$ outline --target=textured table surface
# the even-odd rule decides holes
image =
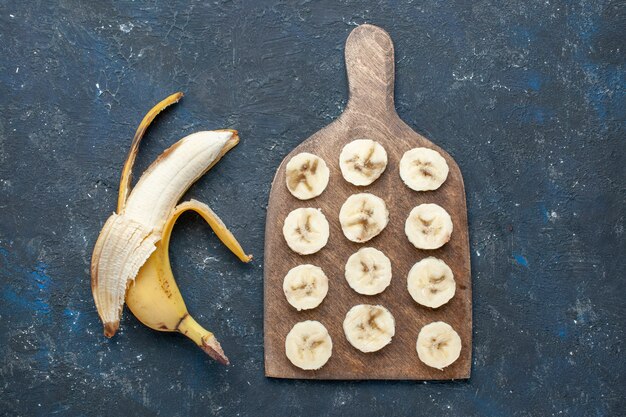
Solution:
[[[205,416],[313,415],[614,416],[626,414],[625,315],[626,95],[626,11],[623,1],[593,1],[477,1],[329,1],[101,2],[71,1],[25,2],[0,0],[0,406],[0,415],[120,416],[124,415]],[[263,377],[262,278],[265,207],[271,179],[282,157],[301,141],[337,117],[347,101],[342,49],[349,30],[363,21],[380,25],[392,35],[396,50],[396,100],[399,114],[408,124],[447,150],[458,162],[464,174],[468,202],[474,297],[474,343],[472,377],[467,381],[436,383],[406,382],[329,382],[276,380]],[[217,334],[233,365],[220,367],[183,336],[151,332],[125,311],[120,332],[112,341],[104,338],[90,292],[89,263],[93,245],[105,218],[114,210],[120,170],[136,125],[153,104],[178,89],[187,93],[183,101],[162,115],[148,134],[137,165],[143,170],[163,149],[184,135],[199,129],[238,128],[243,142],[192,188],[188,195],[211,205],[255,257],[253,265],[240,265],[196,215],[184,215],[175,230],[171,252],[173,267],[192,315]]]

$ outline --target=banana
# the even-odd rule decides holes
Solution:
[[[283,290],[288,302],[299,311],[304,310],[312,309],[318,306],[326,296],[328,291],[328,279],[321,268],[308,264],[293,267],[287,274],[284,279],[283,286]]]
[[[382,252],[374,248],[366,247],[359,250],[350,256],[345,266],[345,277],[351,288],[360,294],[367,295],[374,295],[383,292],[389,285],[391,281],[392,275],[391,263],[388,257]]]
[[[410,294],[416,302],[427,307],[433,308],[437,308],[447,303],[455,294],[456,285],[453,273],[449,266],[442,260],[432,257],[428,257],[416,263],[409,272],[407,282],[407,287]]]
[[[429,324],[423,327],[419,333],[416,344],[416,348],[419,359],[428,366],[441,370],[455,362],[459,358],[462,346],[460,337],[456,331],[448,324],[444,322],[438,321]]]
[[[361,193],[352,195],[345,201],[340,210],[339,218],[343,232],[347,239],[354,242],[361,243],[368,241],[379,234],[387,225],[389,218],[389,213],[383,200],[375,195],[368,193]]]
[[[305,370],[316,370],[325,365],[331,356],[333,344],[330,336],[324,325],[317,321],[308,320],[298,323],[291,329],[286,338],[285,345],[286,355],[293,365]]]
[[[405,223],[405,233],[411,243],[418,249],[435,249],[439,248],[449,241],[453,230],[453,224],[450,216],[445,209],[436,204],[421,204],[412,209]]]
[[[329,179],[329,170],[324,160],[317,156],[309,153],[299,153],[290,159],[286,166],[286,181],[287,187],[293,196],[301,200],[307,200],[318,196],[326,189]]]
[[[413,190],[418,191],[426,191],[438,189],[446,180],[449,172],[449,168],[446,161],[437,151],[430,149],[421,147],[412,149],[404,153],[399,165],[399,170],[401,178],[406,185]]]
[[[98,238],[93,253],[91,267],[93,297],[107,337],[112,337],[118,329],[125,296],[129,307],[139,320],[151,328],[162,331],[179,331],[193,340],[207,353],[222,363],[229,363],[214,335],[201,327],[188,313],[171,271],[168,254],[169,240],[175,220],[186,210],[195,210],[208,222],[222,242],[243,261],[247,262],[251,260],[218,217],[205,205],[194,200],[175,206],[188,187],[216,163],[224,154],[238,143],[239,138],[235,130],[226,130],[195,133],[180,140],[154,161],[141,177],[133,190],[129,193],[133,164],[143,135],[154,118],[166,107],[182,98],[182,92],[170,96],[156,105],[144,118],[138,128],[122,171],[117,210],[106,222]]]
[[[118,213],[111,215],[104,225],[95,246],[91,263],[92,289],[97,309],[104,324],[105,333],[109,338],[117,332],[127,286],[135,277],[138,271],[155,249],[155,245],[161,238],[164,224],[182,195],[219,157],[239,141],[236,133],[231,131],[197,132],[182,139],[162,154],[145,172],[129,195],[123,209]]]
[[[378,305],[370,305],[363,304],[352,307],[347,313],[343,323],[344,332],[349,343],[357,349],[363,352],[374,352],[379,350],[390,343],[395,333],[395,321],[391,313],[385,307]]]
[[[354,185],[361,186],[369,185],[379,178],[386,168],[387,164],[387,154],[385,150],[379,143],[369,139],[359,139],[346,144],[342,150],[339,158],[341,171],[345,180]]]
[[[284,222],[283,229],[283,235],[289,247],[295,252],[304,255],[312,254],[317,252],[325,246],[329,237],[329,225],[326,218],[320,209],[310,208],[299,208],[290,212]]]

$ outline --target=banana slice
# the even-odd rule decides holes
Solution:
[[[426,307],[437,308],[447,303],[455,294],[456,285],[453,273],[449,266],[443,261],[434,257],[428,257],[416,263],[409,272],[407,282],[407,287],[410,294],[416,302]]]
[[[419,359],[428,366],[442,370],[453,363],[459,358],[461,350],[461,339],[457,332],[448,324],[444,322],[438,321],[429,324],[423,327],[420,332],[417,339],[416,348]]]
[[[307,200],[318,196],[326,189],[329,179],[329,170],[324,160],[314,154],[308,153],[299,153],[290,159],[286,166],[286,181],[287,187],[293,196],[301,200]]]
[[[310,208],[299,208],[290,212],[284,222],[283,229],[283,235],[289,247],[295,252],[303,255],[312,254],[318,251],[326,245],[329,237],[329,225],[326,218],[320,209]]]
[[[351,142],[344,146],[339,158],[341,171],[345,180],[354,185],[361,186],[369,185],[379,178],[386,168],[387,164],[387,154],[385,150],[379,143],[369,139],[359,139]]]
[[[351,288],[360,294],[367,295],[374,295],[382,292],[389,286],[392,276],[391,263],[388,257],[382,252],[374,248],[361,248],[361,249],[349,257],[345,267],[345,277]]]
[[[332,354],[332,340],[326,328],[318,321],[309,321],[298,322],[288,334],[285,341],[285,345],[286,355],[293,365],[305,370],[315,370],[320,368],[327,363]]]
[[[408,238],[415,247],[419,249],[436,249],[442,246],[449,241],[453,230],[453,224],[450,216],[445,209],[436,204],[421,204],[412,209],[405,223],[405,232]]]
[[[389,213],[383,200],[375,195],[367,193],[361,193],[350,196],[342,206],[339,214],[339,218],[344,235],[351,241],[361,243],[368,241],[380,233],[386,227],[389,217]]]
[[[390,343],[395,333],[395,321],[391,313],[385,307],[378,305],[371,305],[361,304],[353,307],[346,315],[343,326],[346,337],[350,344],[362,352],[374,352],[379,350]]]
[[[288,302],[299,311],[304,310],[312,309],[318,306],[326,296],[328,291],[328,279],[321,268],[308,264],[293,267],[287,274],[284,279],[283,286],[283,290]]]
[[[404,183],[410,188],[416,191],[426,191],[438,189],[446,180],[449,172],[449,168],[446,161],[437,151],[423,147],[412,149],[404,153],[399,165],[400,175]]]

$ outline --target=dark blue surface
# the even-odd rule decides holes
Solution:
[[[626,416],[625,306],[626,102],[626,7],[622,1],[487,1],[343,2],[330,1],[124,2],[84,2],[67,0],[43,2],[0,1],[0,414],[32,416],[156,415],[173,416],[419,415],[506,416]],[[282,157],[298,143],[337,117],[347,101],[342,49],[349,31],[362,21],[382,25],[391,35],[396,45],[396,99],[399,114],[408,124],[450,152],[463,170],[468,200],[474,286],[474,361],[470,381],[438,383],[392,382],[327,382],[272,380],[263,377],[262,273],[265,208],[271,179]],[[187,93],[183,101],[162,115],[149,132],[138,159],[138,173],[175,140],[198,129],[238,128],[243,142],[192,188],[188,195],[210,204],[256,258],[253,265],[242,265],[223,248],[197,215],[184,215],[175,231],[170,255],[191,314],[216,333],[234,365],[222,368],[182,336],[151,332],[125,311],[120,333],[111,341],[104,338],[90,292],[89,264],[92,248],[104,220],[114,210],[120,170],[137,123],[153,104],[178,89]]]

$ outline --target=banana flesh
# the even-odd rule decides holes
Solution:
[[[405,225],[405,233],[409,240],[416,248],[430,250],[439,248],[449,241],[453,230],[453,224],[450,216],[447,211],[437,204],[429,203],[431,204],[421,204],[413,208],[406,220]]]
[[[133,164],[142,138],[148,126],[159,112],[182,97],[182,93],[177,93],[160,102],[145,116],[136,133],[122,173],[118,202],[118,210],[106,221],[95,245],[91,263],[92,289],[95,303],[107,337],[112,337],[117,330],[125,298],[130,310],[147,326],[160,331],[178,331],[192,339],[208,354],[224,364],[228,361],[214,335],[201,327],[189,314],[171,271],[168,253],[171,231],[178,217],[187,210],[192,210],[200,214],[212,228],[223,243],[243,261],[247,262],[251,259],[217,216],[208,206],[195,200],[175,205],[190,186],[216,163],[221,157],[238,143],[239,138],[235,130],[225,130],[198,132],[183,138],[158,157],[143,174],[134,188],[129,192]]]
[[[331,356],[333,346],[331,338],[325,326],[321,322],[308,320],[296,324],[287,335],[285,345],[286,355],[293,365],[305,370],[315,370],[320,368],[325,365]]]
[[[395,320],[389,310],[382,306],[378,305],[373,305],[361,304],[353,307],[347,313],[343,323],[343,327],[345,335],[349,343],[357,349],[366,353],[378,351],[391,342],[392,338],[395,334]]]
[[[288,246],[295,252],[302,255],[307,255],[315,253],[322,249],[327,243],[329,237],[330,229],[328,221],[320,209],[310,208],[299,208],[290,212],[286,218],[283,225],[283,235]]]
[[[345,266],[345,277],[351,288],[360,294],[367,295],[373,295],[381,293],[389,286],[392,276],[391,260],[382,252],[374,248],[366,247],[358,250],[357,252],[350,256]]]
[[[427,307],[433,308],[437,308],[447,303],[455,295],[456,285],[453,273],[450,267],[442,260],[432,257],[428,257],[416,263],[409,272],[407,282],[407,289],[414,300],[418,303]]]
[[[296,155],[290,159],[286,166],[286,184],[288,189],[293,196],[301,200],[307,200],[319,196],[325,189],[329,183],[330,172],[328,167],[323,159],[313,154],[304,152]]]
[[[376,236],[387,226],[389,218],[389,213],[385,203],[381,198],[369,193],[360,193],[349,196],[340,209],[339,218],[342,230],[347,239],[354,242],[361,243],[368,241]]]
[[[320,267],[309,264],[297,266],[291,269],[284,278],[283,289],[286,298],[290,305],[291,305],[299,311],[312,309],[316,307],[323,301],[327,294],[328,290],[328,278]]]
[[[406,185],[413,190],[418,191],[428,191],[438,189],[446,180],[449,172],[449,168],[444,158],[436,151],[431,149],[421,147],[412,149],[406,152],[401,159],[399,166],[399,170],[401,178]]]
[[[448,324],[444,322],[438,321],[429,324],[423,327],[419,333],[416,344],[416,349],[420,360],[428,366],[441,370],[455,362],[459,358],[462,346],[460,337],[456,331]]]
[[[365,186],[371,184],[380,177],[386,168],[388,160],[386,151],[379,143],[369,139],[357,139],[345,145],[339,157],[340,169],[345,180],[350,183],[357,186]]]

